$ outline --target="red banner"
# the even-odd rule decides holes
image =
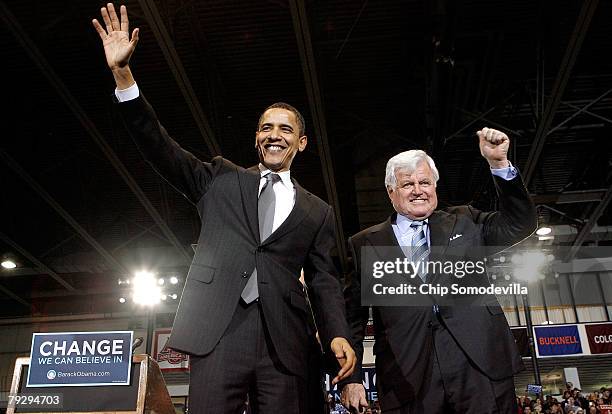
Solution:
[[[592,354],[601,354],[612,353],[612,323],[603,323],[601,324],[592,324],[584,325],[590,348]]]

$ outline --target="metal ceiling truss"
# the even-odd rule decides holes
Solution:
[[[139,3],[144,13],[146,19],[165,57],[167,63],[192,114],[200,133],[204,140],[211,157],[221,155],[221,149],[215,138],[212,130],[189,79],[170,35],[164,23],[161,15],[154,0],[139,0]]]
[[[339,203],[334,176],[333,164],[326,126],[326,121],[321,89],[319,85],[309,29],[308,20],[305,8],[304,0],[290,0],[290,9],[304,76],[305,83],[315,134],[318,139],[317,143],[322,169],[322,174],[325,185],[329,203],[333,208],[335,217],[337,249],[343,272],[347,272],[346,248]]]
[[[103,246],[99,244],[95,238],[84,228],[37,182],[11,157],[5,151],[0,148],[0,158],[39,195],[85,240],[111,265],[111,268],[127,273],[127,271]]]
[[[606,189],[594,189],[590,190],[586,190],[568,191],[560,193],[538,194],[532,194],[531,197],[535,204],[567,204],[578,203],[597,202],[601,202],[606,192]]]
[[[69,291],[73,292],[77,289],[64,279],[58,274],[43,263],[36,257],[24,248],[18,244],[5,234],[0,231],[0,239],[4,242],[9,245],[38,268],[41,272],[46,274],[52,277],[56,281]]]
[[[523,170],[522,175],[526,185],[528,186],[534,177],[537,165],[542,152],[546,137],[548,135],[551,125],[560,103],[572,70],[598,4],[598,0],[585,0],[583,4],[578,18],[561,63],[560,68],[552,88],[551,96],[538,123],[537,128],[526,164]]]
[[[592,211],[585,224],[580,230],[570,249],[566,258],[566,261],[572,260],[595,225],[612,200],[612,184],[607,190],[600,202],[593,211]]]
[[[8,289],[0,285],[0,292],[1,292],[10,298],[25,306],[30,308],[34,308],[34,306],[29,302],[25,300]]]
[[[110,162],[164,234],[179,252],[187,263],[191,262],[191,257],[188,251],[184,248],[150,201],[107,142],[72,94],[56,73],[7,7],[0,0],[0,17],[7,25],[17,40],[64,101]]]

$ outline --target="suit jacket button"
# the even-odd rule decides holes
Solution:
[[[259,252],[263,252],[265,251],[265,247],[261,246],[257,248],[258,253]]]
[[[243,273],[242,271],[242,276],[243,278],[247,278],[248,276],[248,272],[244,271]]]
[[[430,321],[427,323],[427,327],[431,328],[433,325],[432,321]]]

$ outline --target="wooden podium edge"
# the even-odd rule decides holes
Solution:
[[[165,395],[169,397],[157,402],[153,397],[151,393],[159,391],[159,384],[163,384],[165,388],[165,383],[157,362],[145,354],[140,354],[132,356],[132,363],[136,363],[140,364],[140,370],[137,402],[135,411],[99,411],[77,412],[79,411],[61,412],[68,414],[143,414],[147,412],[165,412],[162,410],[172,408],[172,414],[174,409],[171,399],[167,393],[167,387]],[[30,365],[31,357],[18,357],[16,361],[9,395],[14,395],[18,393],[22,370],[25,365]],[[158,384],[157,390],[154,384],[148,390],[148,378],[149,374],[154,375],[153,382]],[[8,404],[6,414],[15,414],[14,407]],[[58,414],[58,412],[27,412],[26,414]],[[151,404],[155,407],[147,407],[146,404],[148,396],[151,396]],[[148,369],[151,364],[151,370]]]

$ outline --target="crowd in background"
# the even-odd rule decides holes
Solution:
[[[574,387],[572,383],[566,383],[566,389],[562,392],[562,397],[558,398],[548,395],[543,398],[531,398],[527,396],[518,397],[518,414],[536,414],[534,413],[551,414],[612,414],[612,402],[611,398],[612,390],[608,389],[602,387],[600,390],[588,393]]]

